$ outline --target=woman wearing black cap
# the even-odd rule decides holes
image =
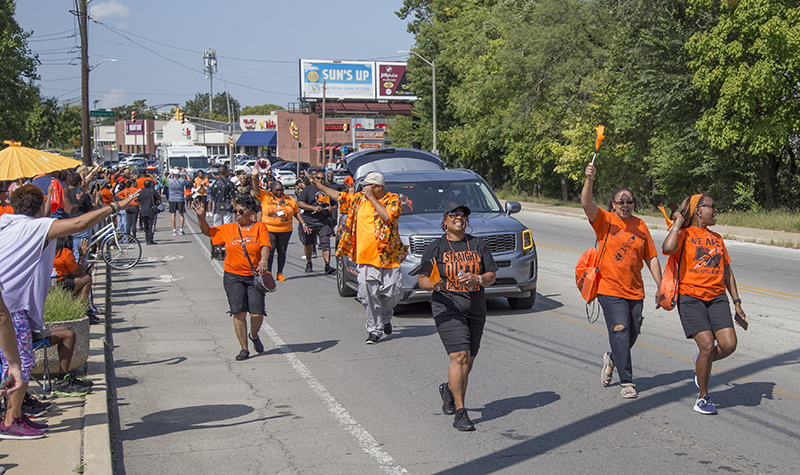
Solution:
[[[469,223],[470,208],[461,203],[449,203],[445,206],[442,227],[446,234],[425,248],[418,282],[422,290],[433,291],[431,307],[438,333],[450,358],[448,373],[448,383],[442,383],[439,388],[443,403],[442,411],[446,414],[455,414],[453,426],[460,431],[471,431],[475,428],[467,413],[464,402],[469,374],[479,349],[486,318],[486,304],[484,288],[494,283],[497,266],[487,245],[481,238],[469,235],[465,231]]]

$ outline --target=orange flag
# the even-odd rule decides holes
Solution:
[[[435,286],[441,279],[435,259],[432,260],[433,263],[433,267],[429,278],[430,283]]]
[[[604,133],[604,129],[605,129],[603,125],[598,125],[595,130],[596,130],[595,150],[597,151],[603,140],[605,136]]]

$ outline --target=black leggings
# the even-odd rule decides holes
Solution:
[[[270,243],[271,247],[268,259],[268,269],[271,274],[272,270],[273,259],[276,249],[278,254],[277,265],[277,273],[282,273],[286,262],[286,254],[292,231],[277,233],[269,232]]]

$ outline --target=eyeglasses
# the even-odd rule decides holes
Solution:
[[[706,203],[697,205],[698,208],[705,207],[709,207],[716,210],[715,203],[711,202],[712,203]]]
[[[633,200],[622,200],[614,202],[619,205],[632,205],[636,202]]]
[[[464,211],[455,210],[447,213],[448,216],[453,217],[466,217],[469,215]]]
[[[246,209],[235,209],[234,212],[235,214],[240,215],[244,215],[247,211]]]

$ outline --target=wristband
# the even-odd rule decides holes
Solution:
[[[481,275],[478,275],[479,279],[479,284],[477,285],[482,286],[483,280]]]
[[[741,299],[737,299],[739,298],[733,300],[734,305],[735,304],[739,303],[740,305],[741,303]]]
[[[111,208],[113,213],[118,213],[120,209],[119,205],[113,202],[109,204],[110,209]]]

